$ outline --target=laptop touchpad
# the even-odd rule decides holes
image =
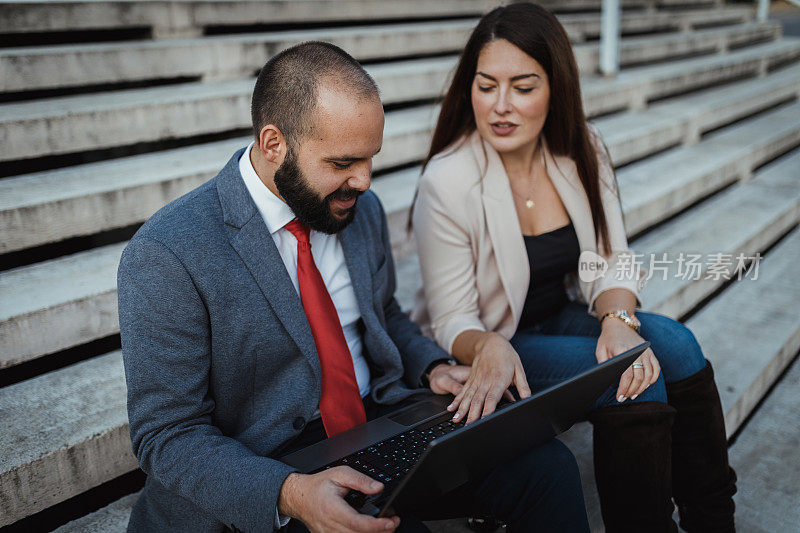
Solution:
[[[421,421],[441,413],[446,412],[439,403],[428,401],[424,401],[415,404],[404,410],[389,417],[390,420],[408,426],[413,425]]]

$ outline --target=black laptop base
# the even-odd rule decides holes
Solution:
[[[651,344],[646,342],[528,398],[499,406],[497,411],[469,425],[450,422],[453,414],[445,409],[452,397],[434,396],[283,457],[282,461],[305,473],[312,473],[336,466],[347,465],[383,482],[385,486],[381,493],[367,496],[357,492],[350,492],[345,500],[362,513],[377,516],[390,516],[399,512],[413,512],[470,480],[483,478],[494,468],[553,438],[584,417],[592,405]]]

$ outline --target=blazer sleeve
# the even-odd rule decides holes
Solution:
[[[590,136],[598,157],[601,197],[608,228],[608,232],[611,250],[610,256],[603,254],[608,263],[608,268],[602,277],[598,278],[593,284],[588,309],[590,315],[597,316],[597,312],[594,308],[595,301],[600,294],[610,289],[623,288],[633,293],[636,298],[636,307],[641,308],[640,289],[639,280],[644,272],[636,265],[634,252],[629,248],[623,218],[619,194],[619,190],[611,159],[598,131],[594,125],[589,124]]]
[[[438,344],[452,354],[453,343],[460,333],[469,330],[487,331],[480,318],[477,284],[470,235],[466,220],[458,220],[459,215],[465,206],[459,205],[455,195],[443,190],[447,188],[429,168],[421,179],[413,214],[413,228],[417,244],[424,290],[425,301],[433,335]]]
[[[139,236],[134,238],[124,251],[118,272],[119,313],[123,355],[128,393],[128,410],[133,451],[142,469],[166,487],[214,516],[229,527],[247,531],[270,531],[274,529],[278,497],[284,480],[294,469],[278,461],[257,455],[237,440],[225,436],[213,423],[214,401],[209,391],[209,373],[211,365],[211,333],[208,314],[201,296],[180,260],[167,246],[153,239]]]
[[[449,355],[445,352],[434,342],[423,334],[418,325],[412,321],[409,317],[400,307],[394,295],[396,287],[396,276],[387,221],[381,203],[376,201],[379,210],[381,233],[381,237],[388,266],[389,283],[382,302],[386,324],[387,333],[398,349],[403,363],[404,373],[404,380],[411,386],[415,388],[422,386],[421,378],[430,365],[439,360],[448,359]]]

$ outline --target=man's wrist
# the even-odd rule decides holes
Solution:
[[[452,358],[443,358],[434,361],[430,363],[423,373],[420,380],[422,385],[426,388],[430,388],[430,377],[434,370],[440,365],[453,366],[457,366],[457,361]]]
[[[299,518],[299,499],[297,495],[300,491],[298,485],[302,480],[303,475],[296,472],[292,472],[286,477],[279,493],[277,510],[279,514],[285,516],[293,518]]]

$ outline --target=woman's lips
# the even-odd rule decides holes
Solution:
[[[495,123],[490,125],[495,135],[501,136],[505,136],[509,135],[515,131],[517,127],[517,125],[509,123]]]

